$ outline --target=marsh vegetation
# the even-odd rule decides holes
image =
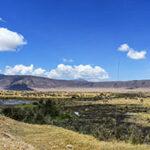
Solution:
[[[100,140],[107,141],[115,141],[113,140],[129,142],[135,144],[140,144],[144,143],[146,144],[150,144],[150,99],[148,93],[70,93],[63,92],[59,93],[41,93],[41,95],[38,93],[29,93],[24,95],[28,96],[28,100],[30,97],[36,101],[31,104],[23,105],[9,106],[1,108],[3,114],[14,119],[25,122],[35,124],[50,124],[54,125],[75,131],[79,132],[79,133],[91,135],[95,137]],[[37,101],[33,96],[38,95]]]

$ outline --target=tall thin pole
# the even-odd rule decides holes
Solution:
[[[117,81],[119,81],[120,69],[120,60],[118,61],[117,72]]]
[[[117,140],[117,103],[115,106],[115,137]],[[117,66],[117,81],[119,81],[120,69],[120,61],[119,59]]]

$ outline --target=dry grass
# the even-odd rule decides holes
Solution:
[[[79,106],[80,105],[84,104],[82,105],[86,105],[86,103],[89,104],[89,103],[92,104],[104,104],[119,105],[137,105],[145,107],[150,107],[150,98],[143,98],[143,102],[140,101],[140,98],[139,100],[137,99],[129,99],[121,98],[117,98],[115,99],[111,99],[106,102],[104,101],[106,100],[101,100],[91,101],[87,102],[89,101],[78,101]]]
[[[128,119],[128,122],[133,122],[141,126],[146,127],[150,127],[150,113],[146,113],[142,112],[143,113],[132,113],[132,117]]]
[[[32,125],[19,122],[7,118],[2,116],[0,116],[0,149],[3,150],[30,150],[34,149],[39,150],[65,150],[69,149],[80,150],[149,150],[150,146],[144,145],[134,145],[113,141],[115,142],[101,142],[90,136],[78,134],[78,133],[61,128],[49,125]]]

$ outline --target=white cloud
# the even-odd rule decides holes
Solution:
[[[54,69],[53,69],[48,73],[48,77],[50,78],[63,79],[70,79],[68,80],[77,79],[84,79],[88,81],[99,81],[103,79],[107,79],[108,78],[108,74],[104,69],[99,66],[95,66],[93,67],[90,65],[82,65],[74,66],[68,65],[60,64]]]
[[[21,65],[16,65],[12,67],[10,66],[6,66],[4,72],[4,74],[11,75],[17,75],[17,74],[21,75],[32,74],[32,72],[35,70],[33,68],[35,67],[33,65],[27,66],[20,64]]]
[[[66,63],[71,63],[75,61],[73,59],[69,59],[63,58],[63,62]]]
[[[130,47],[129,48],[128,44],[124,43],[126,44],[119,45],[121,46],[117,49],[120,51],[124,52],[129,51]]]
[[[146,57],[147,52],[145,50],[139,51],[132,49],[134,48],[129,47],[129,45],[125,43],[125,44],[120,45],[120,48],[119,46],[118,50],[123,52],[127,52],[127,57],[128,57],[135,60],[145,59]]]
[[[1,26],[0,31],[0,51],[16,51],[16,49],[20,46],[27,44],[27,43],[22,35],[16,32],[11,31],[11,30],[6,29],[8,28],[2,28]]]
[[[0,17],[0,22],[7,22],[2,18]]]
[[[62,64],[59,64],[56,68],[49,71],[46,70],[41,68],[35,68],[34,65],[25,66],[20,64],[21,65],[10,66],[6,66],[3,72],[7,75],[30,75],[43,76],[55,79],[65,79],[69,80],[80,79],[84,79],[88,81],[100,81],[109,77],[107,72],[102,68],[100,66],[96,66],[92,67],[91,65],[82,65],[74,66]]]
[[[35,68],[34,65],[30,64],[32,65],[27,66],[20,64],[21,65],[16,65],[12,67],[10,66],[6,66],[4,70],[4,74],[9,75],[32,75],[41,76],[45,76],[46,72],[46,70],[41,68]]]
[[[35,70],[31,73],[34,75],[41,76],[45,76],[46,70],[41,68],[36,68],[38,69],[33,69]]]
[[[132,59],[138,60],[139,59],[145,59],[146,55],[146,51],[141,51],[139,52],[134,50],[130,50],[127,54],[128,57]]]

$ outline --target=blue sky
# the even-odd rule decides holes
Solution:
[[[42,75],[54,78],[71,79],[84,78],[90,81],[111,80],[117,80],[117,65],[120,61],[120,69],[119,80],[148,79],[150,78],[150,57],[149,53],[150,45],[150,1],[146,0],[77,0],[7,0],[1,1],[0,14],[0,37],[1,35],[0,44],[0,65],[1,73],[10,74],[31,74],[36,75],[35,72],[42,72],[38,75]],[[21,43],[15,43],[16,47],[12,50],[11,46],[14,39],[15,38],[10,39],[11,32],[16,33],[20,38],[20,33],[23,37]],[[125,44],[129,47],[124,51],[120,50],[117,48]],[[4,44],[8,44],[7,50],[3,48]],[[141,51],[146,52],[141,56]],[[135,60],[132,55],[137,55]],[[9,39],[9,42],[5,41]],[[5,33],[5,36],[2,38]]]

